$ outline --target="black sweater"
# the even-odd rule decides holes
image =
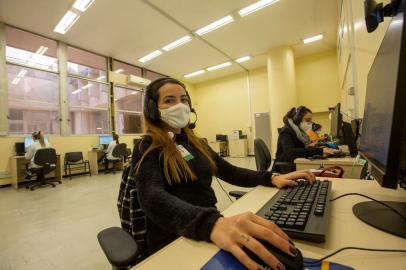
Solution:
[[[151,152],[145,157],[135,178],[139,202],[147,217],[147,242],[149,254],[153,253],[179,237],[184,236],[196,240],[210,241],[210,234],[215,223],[221,215],[214,205],[218,202],[211,187],[212,175],[208,161],[188,141],[184,133],[175,136],[175,142],[184,147],[195,157],[187,162],[198,180],[184,182],[177,184],[169,185],[163,173],[161,150],[157,149]],[[259,185],[271,186],[271,173],[267,171],[255,171],[237,167],[230,164],[215,153],[211,151],[217,166],[217,176],[231,184],[246,187],[253,187]],[[147,136],[142,141],[138,147],[134,149],[134,164],[152,142],[151,137]]]
[[[277,146],[276,159],[277,162],[293,162],[297,158],[304,158],[309,157],[315,155],[322,155],[324,151],[320,148],[314,147],[305,147],[304,143],[298,139],[295,132],[290,126],[285,124],[285,126],[281,130],[279,134]],[[275,171],[283,173],[288,172],[282,169],[275,165]]]

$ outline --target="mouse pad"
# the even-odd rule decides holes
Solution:
[[[244,266],[232,255],[225,251],[221,250],[215,254],[200,270],[246,270],[245,266]],[[322,264],[310,265],[303,266],[303,270],[354,270],[354,268],[331,262],[323,261]],[[311,262],[309,261],[314,261],[317,259],[305,258],[304,257],[304,261]]]

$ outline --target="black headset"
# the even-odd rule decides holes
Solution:
[[[196,118],[194,122],[190,123],[188,127],[193,130],[196,126],[197,116],[196,111],[192,107],[191,97],[186,89],[186,86],[181,82],[175,79],[169,77],[165,77],[161,78],[155,80],[148,85],[145,90],[144,101],[144,116],[149,120],[155,124],[159,124],[161,120],[157,103],[158,103],[158,91],[164,84],[169,83],[177,84],[181,86],[185,89],[191,113],[195,114]]]
[[[308,109],[304,106],[300,106],[296,108],[296,110],[295,114],[292,119],[295,124],[299,124],[302,120],[303,116],[303,111],[307,111]]]

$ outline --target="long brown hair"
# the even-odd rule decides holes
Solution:
[[[156,149],[161,149],[160,156],[163,161],[163,173],[169,185],[189,180],[193,181],[197,179],[196,175],[192,171],[187,163],[183,158],[177,148],[175,143],[168,133],[170,129],[168,125],[159,119],[152,120],[148,108],[152,107],[148,104],[146,109],[145,104],[154,102],[157,107],[159,95],[159,90],[165,83],[172,83],[181,85],[186,90],[184,85],[175,79],[170,78],[166,78],[166,80],[159,79],[151,83],[149,87],[146,90],[146,98],[144,101],[144,123],[146,132],[152,139],[152,143],[143,154],[136,166],[138,172],[143,161],[150,152]],[[195,148],[206,158],[209,163],[212,173],[215,173],[216,169],[216,165],[210,153],[207,145],[203,143],[201,139],[195,135],[193,131],[187,126],[181,129],[186,135],[190,144]]]

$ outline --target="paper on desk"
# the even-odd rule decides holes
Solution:
[[[200,270],[246,270],[245,266],[242,265],[234,256],[227,252],[221,250],[215,254]],[[354,270],[353,268],[339,264],[326,261],[321,264],[311,265],[307,265],[303,266],[303,270]],[[305,258],[304,257],[304,261],[314,261],[317,259]]]

